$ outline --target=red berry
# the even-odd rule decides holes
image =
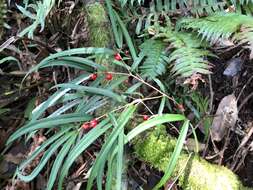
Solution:
[[[184,104],[178,104],[177,107],[179,110],[179,111],[184,112],[185,110],[185,109],[183,105]]]
[[[97,76],[97,74],[91,74],[90,77],[91,80],[96,80]]]
[[[92,128],[96,127],[98,123],[98,120],[97,119],[93,119],[92,121],[91,119],[90,125]]]
[[[149,116],[145,115],[143,115],[143,120],[145,120],[145,121],[149,119]]]
[[[82,126],[82,128],[86,130],[90,128],[90,127],[89,123],[84,123]]]
[[[118,53],[117,52],[114,56],[114,59],[118,61],[121,61],[122,59],[121,55]]]
[[[107,73],[106,76],[106,80],[112,80],[113,79],[113,75],[111,73]]]

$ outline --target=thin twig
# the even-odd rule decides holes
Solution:
[[[230,136],[231,130],[229,130],[227,136],[225,140],[225,143],[223,148],[220,152],[220,156],[219,165],[221,165],[223,160],[225,151],[228,147],[228,143],[230,142]]]
[[[209,83],[210,97],[209,107],[208,114],[211,114],[213,106],[213,100],[214,94],[213,90],[212,83],[211,75],[209,73],[208,75]]]
[[[129,105],[142,103],[142,105],[144,101],[147,101],[153,99],[157,99],[162,97],[164,96],[155,96],[157,97],[152,97],[140,99],[137,99],[133,101],[130,103],[126,104],[123,106],[121,106],[109,112],[115,112],[123,109],[129,106]],[[106,113],[96,118],[97,119],[99,120],[100,119],[107,116],[108,113]],[[81,126],[79,129],[79,132],[82,128]]]
[[[243,87],[240,92],[236,100],[237,101],[238,101],[245,89],[248,84],[250,83],[253,78],[253,76],[251,76],[249,80],[247,82]]]
[[[148,83],[143,79],[140,77],[138,77],[134,75],[131,73],[127,73],[113,72],[109,72],[116,75],[123,75],[127,76],[132,77],[146,85],[158,92],[169,99],[170,100],[176,105],[179,105],[179,103],[177,103],[173,97],[171,97],[165,93],[161,91],[155,87]]]
[[[253,97],[253,92],[251,92],[242,102],[238,107],[238,113],[239,113],[242,107],[246,104],[249,99]]]

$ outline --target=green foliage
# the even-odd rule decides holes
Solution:
[[[50,160],[54,159],[50,175],[47,186],[48,190],[52,189],[58,180],[58,189],[62,189],[63,182],[71,167],[79,156],[99,138],[107,134],[104,140],[105,141],[91,169],[89,177],[87,189],[92,189],[96,178],[97,189],[102,189],[103,176],[106,171],[107,177],[106,187],[108,190],[112,189],[112,181],[116,181],[116,189],[121,189],[122,180],[124,145],[129,142],[135,137],[146,130],[159,124],[176,121],[184,121],[185,117],[181,115],[166,114],[155,117],[139,125],[127,134],[125,134],[125,128],[135,113],[139,102],[134,102],[127,104],[125,101],[126,96],[121,95],[113,90],[118,87],[128,78],[125,76],[115,76],[113,81],[107,83],[103,82],[105,78],[103,74],[105,67],[95,63],[96,55],[102,55],[109,58],[114,55],[114,51],[104,48],[80,48],[63,51],[49,56],[43,60],[29,71],[27,75],[33,72],[46,67],[67,66],[84,71],[81,75],[67,83],[59,84],[52,88],[57,90],[45,101],[33,109],[32,113],[30,114],[31,120],[12,134],[7,141],[7,146],[20,138],[26,135],[28,139],[42,129],[48,135],[48,139],[29,156],[18,168],[16,173],[18,178],[27,182],[31,181],[40,173]],[[112,108],[100,117],[98,125],[89,131],[85,131],[80,125],[84,122],[88,122],[94,118],[94,112],[109,103],[118,106],[123,106],[124,110],[119,109],[121,114]],[[25,171],[26,167],[39,155],[43,154],[38,165],[28,175]],[[94,81],[90,80],[91,73],[98,72],[98,78]],[[133,93],[139,86],[126,90],[127,94]],[[47,110],[53,108],[55,111],[48,115],[46,114]],[[116,163],[116,166],[112,163]]]
[[[140,52],[139,57],[143,57],[144,61],[142,65],[141,67],[140,65],[140,70],[143,76],[147,76],[153,78],[154,78],[165,73],[166,71],[167,61],[168,59],[165,52],[165,44],[160,40],[146,40],[140,47]]]
[[[118,0],[120,3],[122,7],[126,5],[126,4],[130,2],[132,6],[136,1],[138,4],[141,4],[145,1],[143,0]]]
[[[196,122],[195,120],[196,125],[202,125],[204,130],[202,131],[205,135],[205,140],[207,140],[209,133],[210,128],[212,121],[212,116],[211,118],[208,114],[209,109],[208,111],[210,105],[209,104],[209,97],[204,97],[204,96],[197,92],[192,92],[189,96],[189,101],[185,99],[185,103],[187,106],[192,112],[196,118]]]
[[[107,139],[102,148],[92,168],[91,174],[90,174],[88,182],[87,189],[88,190],[92,189],[92,187],[93,181],[96,176],[98,176],[97,185],[98,189],[102,189],[102,182],[103,170],[105,166],[106,161],[110,159],[111,159],[111,155],[115,155],[115,158],[113,158],[117,164],[116,171],[114,171],[114,173],[118,173],[117,176],[116,180],[117,184],[117,190],[121,190],[121,177],[123,168],[122,164],[123,160],[124,136],[124,128],[125,126],[133,115],[134,111],[135,113],[136,106],[132,105],[129,106],[129,107],[125,109],[119,117],[117,120],[113,115],[109,115],[111,122],[112,123],[114,128]],[[119,154],[117,155],[117,157],[115,153]],[[111,189],[110,187],[108,190]],[[108,175],[111,176],[111,174]]]
[[[202,38],[214,43],[218,40],[228,39],[232,37],[233,34],[235,38],[234,40],[240,40],[240,36],[245,32],[241,30],[243,27],[248,28],[252,28],[253,26],[252,22],[252,18],[251,16],[247,16],[235,13],[227,13],[225,14],[217,14],[210,16],[202,18],[196,19],[197,18],[187,19],[183,19],[180,23],[180,27],[186,29],[191,29],[195,31],[200,35],[202,36]],[[248,35],[247,33],[246,36]]]
[[[214,0],[202,1],[196,0],[190,1],[168,0],[162,1],[158,0],[152,1],[148,8],[144,12],[140,7],[144,2],[140,0],[119,0],[113,5],[111,0],[105,0],[107,11],[98,3],[90,4],[86,7],[92,32],[90,40],[95,47],[70,49],[50,55],[35,66],[27,73],[26,77],[33,72],[49,67],[68,67],[79,71],[83,73],[70,81],[52,86],[53,93],[30,113],[25,114],[31,119],[22,127],[13,133],[7,141],[8,145],[25,136],[29,139],[43,129],[48,139],[29,156],[17,169],[17,176],[24,181],[31,181],[40,173],[50,160],[54,160],[47,187],[48,190],[52,189],[58,180],[58,190],[62,189],[64,180],[68,175],[77,158],[82,154],[97,140],[101,138],[104,142],[89,172],[87,190],[93,189],[94,182],[99,190],[103,188],[103,177],[106,173],[105,190],[112,190],[115,181],[115,189],[122,190],[122,178],[124,158],[124,146],[129,143],[136,142],[132,140],[143,132],[169,122],[183,123],[178,140],[169,139],[161,132],[164,128],[154,130],[158,133],[151,139],[152,146],[149,141],[143,145],[151,146],[152,150],[144,154],[145,150],[137,147],[137,152],[153,159],[156,163],[155,167],[164,170],[165,174],[156,189],[162,186],[174,174],[187,133],[189,122],[182,114],[163,114],[166,108],[172,111],[170,103],[173,99],[166,94],[174,94],[163,79],[164,76],[168,82],[171,76],[190,77],[194,74],[211,74],[208,56],[214,56],[209,50],[216,41],[231,39],[236,43],[240,43],[247,47],[253,45],[253,29],[252,18],[238,13],[217,14],[207,17],[195,18],[202,15],[223,11],[226,6],[233,4],[243,7],[252,1],[218,1]],[[18,6],[19,10],[26,16],[34,21],[30,26],[21,32],[20,36],[27,35],[31,38],[37,27],[41,25],[41,32],[45,27],[45,20],[50,11],[55,4],[54,0],[46,0],[33,4],[27,4],[23,7]],[[147,121],[130,126],[131,130],[127,132],[126,128],[131,122],[132,118],[138,117],[138,104],[145,105],[142,91],[137,91],[141,85],[145,91],[147,86],[163,96],[157,98],[152,96],[146,100],[158,99],[159,110],[147,110],[155,113]],[[201,112],[206,112],[208,105],[208,100],[194,95],[192,99],[196,115],[201,116]],[[117,51],[106,48],[109,40],[109,34],[104,25],[107,21],[107,12],[109,16],[117,48]],[[137,34],[142,34],[137,40],[133,38],[126,22],[132,18],[137,21],[135,30]],[[44,154],[37,166],[29,175],[25,171],[26,167],[40,154]],[[82,124],[90,121],[97,118],[100,124],[88,131],[82,128]],[[183,19],[176,24],[169,16],[180,13],[178,15],[188,14],[196,17]],[[158,159],[158,151],[156,142],[158,142],[165,151],[165,159]],[[127,89],[122,89],[123,84],[129,77],[133,78],[134,84]],[[117,69],[109,72],[113,63],[124,73],[116,73]],[[113,74],[113,80],[105,80],[105,76],[108,72]],[[122,60],[116,60],[112,57],[119,52],[122,56]],[[106,65],[98,63],[98,57],[104,57]],[[130,55],[123,56],[124,51],[129,49]],[[93,80],[90,75],[97,74],[97,78]],[[167,145],[168,141],[173,142],[172,146]],[[105,107],[103,114],[98,111]],[[144,81],[147,77],[150,84]],[[127,18],[128,11],[132,13]],[[152,87],[154,82],[157,87]]]
[[[225,11],[224,10],[225,7],[233,5],[233,6],[238,9],[242,8],[238,6],[243,6],[243,8],[249,9],[253,2],[252,0],[194,0],[190,1],[186,0],[168,0],[162,1],[156,0],[152,0],[149,4],[150,7],[157,12],[165,11],[168,12],[182,12],[189,12],[195,14],[200,14],[200,15],[204,13],[211,14],[215,12]],[[141,5],[145,1],[139,0],[118,0],[123,8],[128,2],[131,5],[137,4]]]
[[[38,26],[40,25],[40,32],[44,30],[45,26],[45,20],[51,10],[55,5],[55,0],[45,0],[41,1],[38,1],[35,3],[28,4],[28,0],[26,3],[25,7],[24,7],[17,5],[17,7],[25,17],[27,17],[32,20],[32,24],[19,33],[19,36],[22,37],[27,34],[29,38],[33,38],[33,35]]]
[[[209,14],[214,12],[223,10],[224,4],[225,6],[225,1],[221,2],[216,0],[207,0],[209,1],[203,0],[200,1],[198,0],[189,1],[185,0],[171,0],[173,1],[165,0],[166,1],[152,0],[149,6],[151,10],[155,10],[156,12],[160,12],[164,11],[169,12],[185,12],[189,11],[193,13],[202,14],[205,12]],[[124,1],[120,1],[122,6],[124,6],[125,5],[127,1],[126,0]],[[137,1],[135,1],[131,0],[131,4],[132,4]],[[138,4],[141,4],[142,2],[138,0]]]
[[[153,37],[163,39],[164,42],[168,42],[170,45],[170,49],[168,61],[170,63],[174,63],[171,72],[175,75],[179,75],[183,77],[188,77],[195,73],[207,74],[210,73],[209,69],[210,67],[206,58],[208,56],[213,56],[209,51],[204,49],[204,45],[198,37],[193,34],[189,33],[183,32],[172,31],[169,27],[165,28],[160,27],[158,31],[156,31],[156,35]]]
[[[4,108],[0,108],[0,116],[5,114],[6,113],[10,111],[10,109]]]
[[[166,168],[165,173],[161,180],[160,181],[155,187],[154,189],[157,190],[162,187],[162,186],[166,184],[166,182],[170,179],[173,174],[173,173],[176,168],[177,163],[181,152],[184,144],[185,140],[186,139],[189,126],[189,120],[186,120],[183,125],[181,129],[180,134],[178,138],[177,142],[174,149],[167,167]]]
[[[188,19],[184,19],[179,23],[180,27],[186,29],[190,29],[197,32],[202,38],[208,41],[213,44],[222,40],[231,40],[235,43],[244,45],[246,48],[250,47],[250,50],[253,45],[253,26],[252,17],[235,13],[228,13],[226,14],[218,14],[211,16],[206,17],[197,19],[196,18]]]

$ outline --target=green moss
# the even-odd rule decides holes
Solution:
[[[110,33],[111,33],[109,25],[109,21],[105,10],[103,4],[96,2],[95,3],[91,3],[87,5],[86,4],[86,9],[87,17],[89,25],[89,46],[94,47],[109,47],[111,42],[111,38]],[[96,62],[104,66],[109,70],[107,71],[114,71],[114,66],[111,62],[111,58],[106,58],[103,56],[99,56],[96,58]]]
[[[110,31],[108,27],[108,18],[104,8],[103,5],[97,2],[95,3],[93,3],[86,6],[86,10],[88,15],[89,28],[90,32],[90,45],[94,47],[108,47],[110,43]]]
[[[153,131],[148,133],[148,136],[145,136],[137,139],[135,143],[135,149],[138,156],[142,158],[146,161],[152,163],[153,166],[162,170],[167,167],[166,166],[166,162],[167,164],[171,155],[176,142],[175,140],[171,138],[171,139],[167,138],[164,132],[165,129],[164,126],[159,126]]]
[[[203,159],[196,155],[191,156],[186,153],[182,153],[179,158],[176,168],[174,172],[174,177],[178,176],[181,170],[183,172],[179,179],[179,186],[186,190],[190,189],[191,190],[245,190],[250,188],[243,187],[237,176],[231,171],[225,167],[212,164]],[[149,163],[154,167],[161,171],[165,171],[170,158],[175,146],[176,142],[175,138],[168,136],[165,130],[161,128],[148,133],[145,138],[142,137],[135,141],[135,148],[137,156],[144,161]]]

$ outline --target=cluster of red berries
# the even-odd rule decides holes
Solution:
[[[97,126],[98,122],[98,120],[96,119],[94,119],[89,122],[84,123],[82,126],[83,129],[87,130],[93,128],[95,128]]]
[[[113,79],[113,75],[110,73],[106,73],[105,79],[109,81]],[[97,79],[98,75],[94,73],[90,75],[90,80],[96,81],[95,80]]]
[[[106,73],[105,78],[105,79],[109,81],[113,79],[113,75],[110,73]],[[114,59],[118,61],[121,61],[122,59],[121,55],[118,53],[117,52],[114,56]],[[90,75],[90,80],[96,81],[95,80],[97,79],[98,75],[95,73],[94,73]]]

